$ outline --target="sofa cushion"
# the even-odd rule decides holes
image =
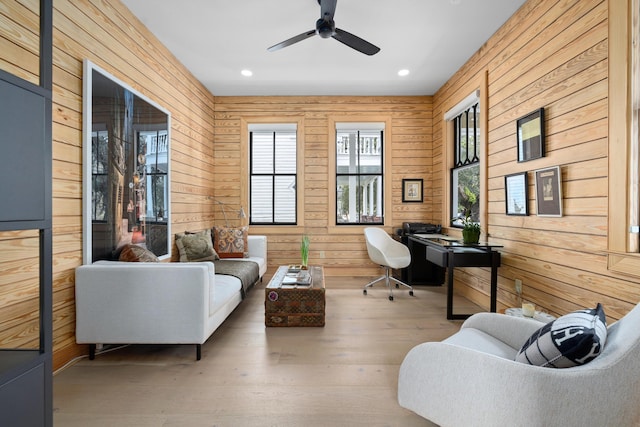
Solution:
[[[126,244],[122,249],[119,256],[118,260],[126,262],[159,262],[158,257],[152,252],[141,246],[133,244]]]
[[[238,227],[224,227],[214,226],[213,231],[214,248],[220,258],[244,258],[249,256],[248,251],[248,226]]]
[[[218,255],[214,249],[209,229],[195,233],[180,233],[176,234],[176,243],[180,256],[180,262],[213,261],[219,259]]]
[[[575,311],[546,324],[531,336],[516,355],[515,360],[520,362],[543,367],[565,368],[584,364],[589,362],[601,353],[606,341],[607,332],[605,315],[602,305],[598,304],[596,308]]]

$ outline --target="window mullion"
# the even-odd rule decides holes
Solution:
[[[473,138],[474,142],[473,149],[473,154],[472,163],[479,163],[478,150],[478,146],[479,140],[478,136],[479,132],[478,127],[478,114],[477,110],[478,108],[478,104],[476,104],[472,107],[473,111],[473,115],[474,119],[473,122],[474,124],[473,129],[473,133],[474,137]]]
[[[276,201],[276,164],[277,156],[276,152],[277,148],[276,143],[276,134],[275,130],[272,134],[272,163],[271,186],[271,219],[273,223],[276,223],[276,213],[275,209]]]
[[[471,144],[469,128],[470,128],[470,110],[472,109],[468,109],[465,113],[466,124],[465,131],[466,139],[465,150],[466,148],[465,159],[464,164],[469,164],[470,162],[469,149]]]

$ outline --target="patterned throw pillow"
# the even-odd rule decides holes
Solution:
[[[128,262],[160,262],[156,255],[152,252],[141,246],[133,244],[126,244],[120,253],[118,260]]]
[[[239,258],[248,257],[248,226],[234,228],[232,227],[220,227],[216,226],[213,228],[214,238],[214,248],[220,257],[221,258]]]
[[[543,367],[565,368],[588,363],[601,353],[606,341],[607,331],[605,314],[601,304],[598,304],[596,308],[576,311],[561,317],[543,326],[530,337],[517,354],[515,360],[520,362]]]
[[[214,261],[220,258],[213,248],[210,231],[209,229],[194,233],[179,233],[175,235],[175,240],[180,256],[180,262]]]

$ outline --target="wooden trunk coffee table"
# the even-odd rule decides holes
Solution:
[[[282,283],[289,269],[289,266],[280,266],[265,289],[265,325],[273,327],[308,326],[323,327],[325,323],[325,295],[324,274],[322,266],[309,266],[312,279],[311,286],[286,285]]]

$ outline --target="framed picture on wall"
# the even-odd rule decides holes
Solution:
[[[517,120],[517,157],[518,162],[523,162],[543,157],[545,156],[544,112],[544,108],[541,108]]]
[[[528,176],[527,172],[505,175],[505,195],[506,215],[520,215],[524,216],[528,215],[528,199],[527,195],[528,183]]]
[[[562,217],[562,190],[561,171],[560,166],[549,167],[549,168],[535,170],[536,211],[538,216]]]
[[[402,202],[423,202],[423,179],[402,179]]]

